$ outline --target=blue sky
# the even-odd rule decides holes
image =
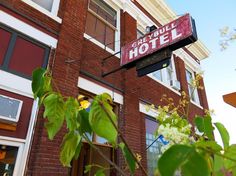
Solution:
[[[236,92],[236,41],[231,43],[229,47],[225,51],[221,51],[219,43],[220,37],[219,29],[228,26],[231,28],[236,28],[236,9],[235,11],[236,4],[236,0],[228,0],[224,1],[220,0],[205,0],[207,1],[199,0],[165,0],[170,7],[177,15],[181,15],[185,13],[190,13],[195,20],[197,29],[198,36],[200,39],[210,51],[211,53],[209,57],[201,62],[201,66],[204,73],[204,80],[209,104],[210,108],[215,110],[215,116],[213,117],[213,121],[217,121],[223,123],[229,131],[231,139],[230,142],[236,144],[236,109],[228,105],[223,102],[222,95],[233,92]],[[216,138],[219,142],[219,134],[216,134]]]

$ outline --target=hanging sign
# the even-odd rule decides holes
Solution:
[[[169,47],[168,48],[172,51],[176,49],[180,48],[196,41],[197,37],[195,25],[194,21],[189,14],[187,14],[183,16],[161,27],[160,27],[152,32],[147,34],[140,38],[129,43],[122,47],[121,52],[121,66],[128,68],[135,66],[137,60],[139,60],[147,56],[159,51],[161,49]]]

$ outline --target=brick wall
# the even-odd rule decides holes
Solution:
[[[60,7],[64,9],[63,22],[57,30],[59,36],[58,39],[58,46],[54,52],[53,56],[50,59],[50,66],[52,70],[54,80],[59,90],[63,95],[76,97],[78,94],[78,88],[77,86],[79,74],[80,62],[82,50],[84,28],[86,15],[87,5],[87,1],[83,0],[67,0],[66,3],[62,1],[63,6]],[[66,131],[65,127],[57,134],[53,141],[49,141],[47,135],[46,131],[44,128],[44,120],[42,117],[43,109],[41,109],[39,113],[37,122],[36,124],[34,136],[28,164],[27,175],[37,176],[54,175],[63,176],[68,174],[69,169],[63,167],[59,161],[59,149],[63,136]],[[36,18],[44,22],[44,20],[40,19],[36,14]],[[45,20],[45,24],[47,24],[47,20]],[[68,63],[65,61],[71,61]]]
[[[172,97],[177,104],[180,96],[161,84],[146,76],[140,78],[136,76],[136,72],[135,68],[127,70],[121,70],[103,78],[101,72],[106,72],[119,67],[120,59],[114,56],[102,64],[103,59],[111,54],[83,37],[84,32],[87,7],[87,0],[61,0],[60,5],[59,15],[64,21],[60,24],[21,1],[17,0],[10,0],[8,1],[1,1],[0,3],[16,12],[18,16],[28,23],[49,34],[58,38],[58,46],[50,59],[50,67],[53,72],[53,77],[59,89],[63,95],[77,96],[79,90],[77,84],[79,75],[93,80],[97,79],[110,84],[121,93],[124,97],[124,104],[121,108],[119,120],[119,126],[132,149],[136,152],[142,154],[142,162],[146,168],[146,159],[145,120],[145,115],[139,112],[139,101],[142,100],[158,105],[162,104],[160,101],[161,96],[165,93],[168,97]],[[44,126],[44,120],[42,117],[43,109],[40,109],[38,118],[35,129],[26,175],[33,176],[58,175],[67,175],[68,169],[62,167],[59,161],[59,147],[64,133],[67,132],[65,128],[57,135],[53,141],[49,141]],[[121,11],[121,43],[122,47],[126,43],[136,38],[136,20],[126,12]],[[174,58],[177,75],[177,79],[181,82],[181,90],[188,92],[184,61],[176,56]],[[191,122],[195,114],[202,114],[203,110],[194,105],[190,105],[190,110]],[[200,90],[199,93],[201,104],[204,108],[208,108],[205,90]],[[118,156],[120,166],[124,166],[124,159]],[[135,175],[143,175],[139,170]],[[64,61],[71,61],[70,63]],[[145,11],[146,14],[150,15]],[[202,85],[204,86],[203,80]]]

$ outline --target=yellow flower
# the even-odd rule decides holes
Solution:
[[[135,156],[138,162],[139,161],[140,162],[142,158],[140,154],[136,153],[135,152]],[[139,166],[136,162],[136,170],[137,168],[138,170]]]
[[[80,100],[80,104],[82,108],[86,109],[90,106],[90,102],[86,100],[82,100],[81,102]]]

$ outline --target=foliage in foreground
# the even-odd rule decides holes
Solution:
[[[67,132],[64,136],[61,146],[60,156],[60,160],[63,166],[70,167],[71,160],[79,157],[83,141],[87,141],[93,149],[94,149],[115,169],[122,175],[126,175],[128,171],[120,168],[97,148],[92,142],[88,136],[95,132],[98,136],[105,138],[114,149],[120,150],[127,162],[130,174],[133,175],[136,169],[141,169],[144,175],[148,175],[147,174],[140,162],[140,156],[132,152],[117,126],[117,117],[112,108],[112,98],[106,93],[96,96],[91,104],[89,113],[85,110],[88,104],[85,100],[72,97],[64,97],[58,91],[54,91],[52,87],[52,78],[49,71],[40,68],[35,70],[33,74],[32,89],[34,94],[34,98],[38,100],[40,106],[44,106],[45,110],[43,115],[46,120],[45,127],[47,131],[49,139],[53,140],[55,136],[60,130],[65,122],[67,127]],[[163,135],[168,142],[168,145],[163,147],[161,155],[157,166],[156,175],[167,176],[172,176],[178,171],[185,176],[222,176],[230,173],[236,176],[236,145],[229,145],[229,134],[223,125],[219,123],[212,124],[210,115],[208,114],[203,117],[196,117],[194,124],[198,133],[192,132],[192,126],[188,121],[188,108],[185,94],[182,94],[183,98],[180,102],[178,106],[175,106],[170,98],[164,97],[163,99],[169,102],[168,106],[158,107],[159,114],[157,118],[160,125],[156,132],[156,136]],[[223,148],[214,141],[213,132],[214,128],[217,128],[221,135],[224,146]],[[105,170],[110,169],[92,164],[85,167],[85,172],[89,172],[93,166],[98,168],[96,175],[103,176]],[[117,143],[119,137],[121,142]]]
[[[156,175],[171,176],[175,175],[176,171],[179,171],[182,175],[193,176],[207,176],[214,175],[212,176],[236,175],[236,145],[229,145],[229,135],[225,127],[220,123],[212,123],[211,117],[208,111],[203,117],[197,116],[194,118],[195,132],[191,131],[192,125],[187,121],[188,116],[185,116],[184,110],[189,107],[186,104],[180,102],[183,106],[174,107],[171,99],[163,96],[162,100],[168,102],[168,106],[158,107],[158,114],[157,119],[160,124],[159,128],[157,130],[157,136],[162,134],[169,143],[166,145],[162,146],[162,154],[158,162],[158,168],[156,171]],[[213,134],[214,129],[218,130],[221,136],[223,144],[223,149],[215,140]],[[186,101],[185,99],[179,101]]]

